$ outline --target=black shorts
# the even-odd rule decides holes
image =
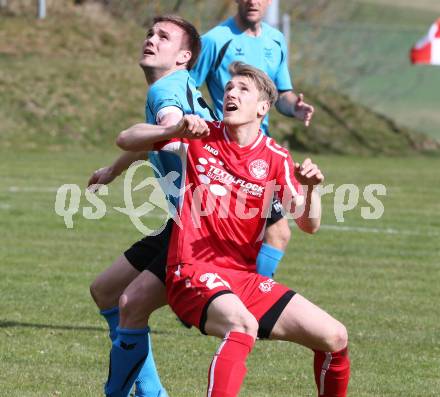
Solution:
[[[154,236],[146,236],[132,245],[129,249],[124,252],[126,258],[134,268],[140,272],[148,270],[154,274],[165,284],[166,264],[169,244],[172,228],[172,220],[169,220],[162,232]]]
[[[267,226],[273,225],[274,224],[284,217],[284,210],[278,198],[274,198],[272,204],[271,212],[270,217],[267,218]]]

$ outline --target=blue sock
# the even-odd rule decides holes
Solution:
[[[282,258],[284,254],[284,252],[270,245],[263,243],[261,247],[256,261],[257,271],[260,274],[264,276],[271,277],[271,279],[274,275],[278,265]]]
[[[152,350],[151,349],[151,340],[148,332],[148,345],[149,349],[147,358],[136,380],[135,385],[135,397],[168,397],[168,396],[160,381],[160,380],[155,364]]]
[[[109,336],[112,342],[116,339],[117,336],[116,329],[119,323],[119,310],[118,306],[113,308],[99,311],[101,312],[99,313],[104,317],[108,324],[109,328]]]
[[[149,328],[139,329],[123,329],[117,326],[117,337],[113,342],[110,354],[109,376],[105,386],[105,393],[107,397],[127,397],[133,385],[139,374],[148,354],[149,346],[149,340],[148,336]]]

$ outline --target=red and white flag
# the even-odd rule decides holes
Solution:
[[[410,55],[411,62],[414,64],[425,64],[440,65],[440,17],[430,28],[428,34],[417,42],[411,50]]]

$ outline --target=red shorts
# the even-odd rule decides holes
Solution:
[[[287,287],[274,281],[268,277],[255,273],[219,267],[211,264],[198,265],[183,264],[174,266],[168,266],[166,278],[167,296],[169,305],[181,320],[198,328],[203,334],[207,315],[207,310],[210,302],[218,296],[227,293],[233,293],[238,296],[260,324],[259,338],[268,337],[273,326],[283,310],[295,293]]]

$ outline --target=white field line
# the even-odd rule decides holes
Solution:
[[[340,232],[372,233],[375,234],[399,235],[418,236],[440,236],[440,234],[432,231],[414,230],[402,230],[390,228],[384,228],[362,227],[354,226],[332,225],[321,224],[320,229],[324,230],[328,230]],[[156,214],[149,214],[144,216],[147,218],[161,219],[165,220],[167,218],[165,216]],[[290,220],[289,222],[290,226],[296,226],[294,221]]]
[[[13,193],[30,193],[49,192],[57,192],[58,188],[56,187],[26,187],[10,186],[7,190],[8,192]]]
[[[440,233],[430,231],[410,230],[402,230],[390,228],[383,228],[363,227],[355,226],[333,225],[328,225],[322,224],[320,228],[323,230],[331,230],[339,232],[347,232],[368,233],[392,235],[425,236],[440,236]],[[11,193],[17,193],[54,192],[58,191],[58,187],[25,187],[11,186],[6,190]],[[166,219],[163,215],[149,214],[144,216],[149,218]],[[0,210],[8,210],[13,207],[9,204],[0,204]],[[291,226],[295,224],[291,219],[289,223]]]
[[[327,225],[323,224],[319,227],[324,230],[330,230],[340,232],[346,232],[369,233],[378,234],[397,235],[420,236],[440,236],[440,233],[430,231],[414,230],[402,230],[390,228],[384,228],[362,227],[354,226],[332,225]],[[289,224],[293,224],[292,220]]]

